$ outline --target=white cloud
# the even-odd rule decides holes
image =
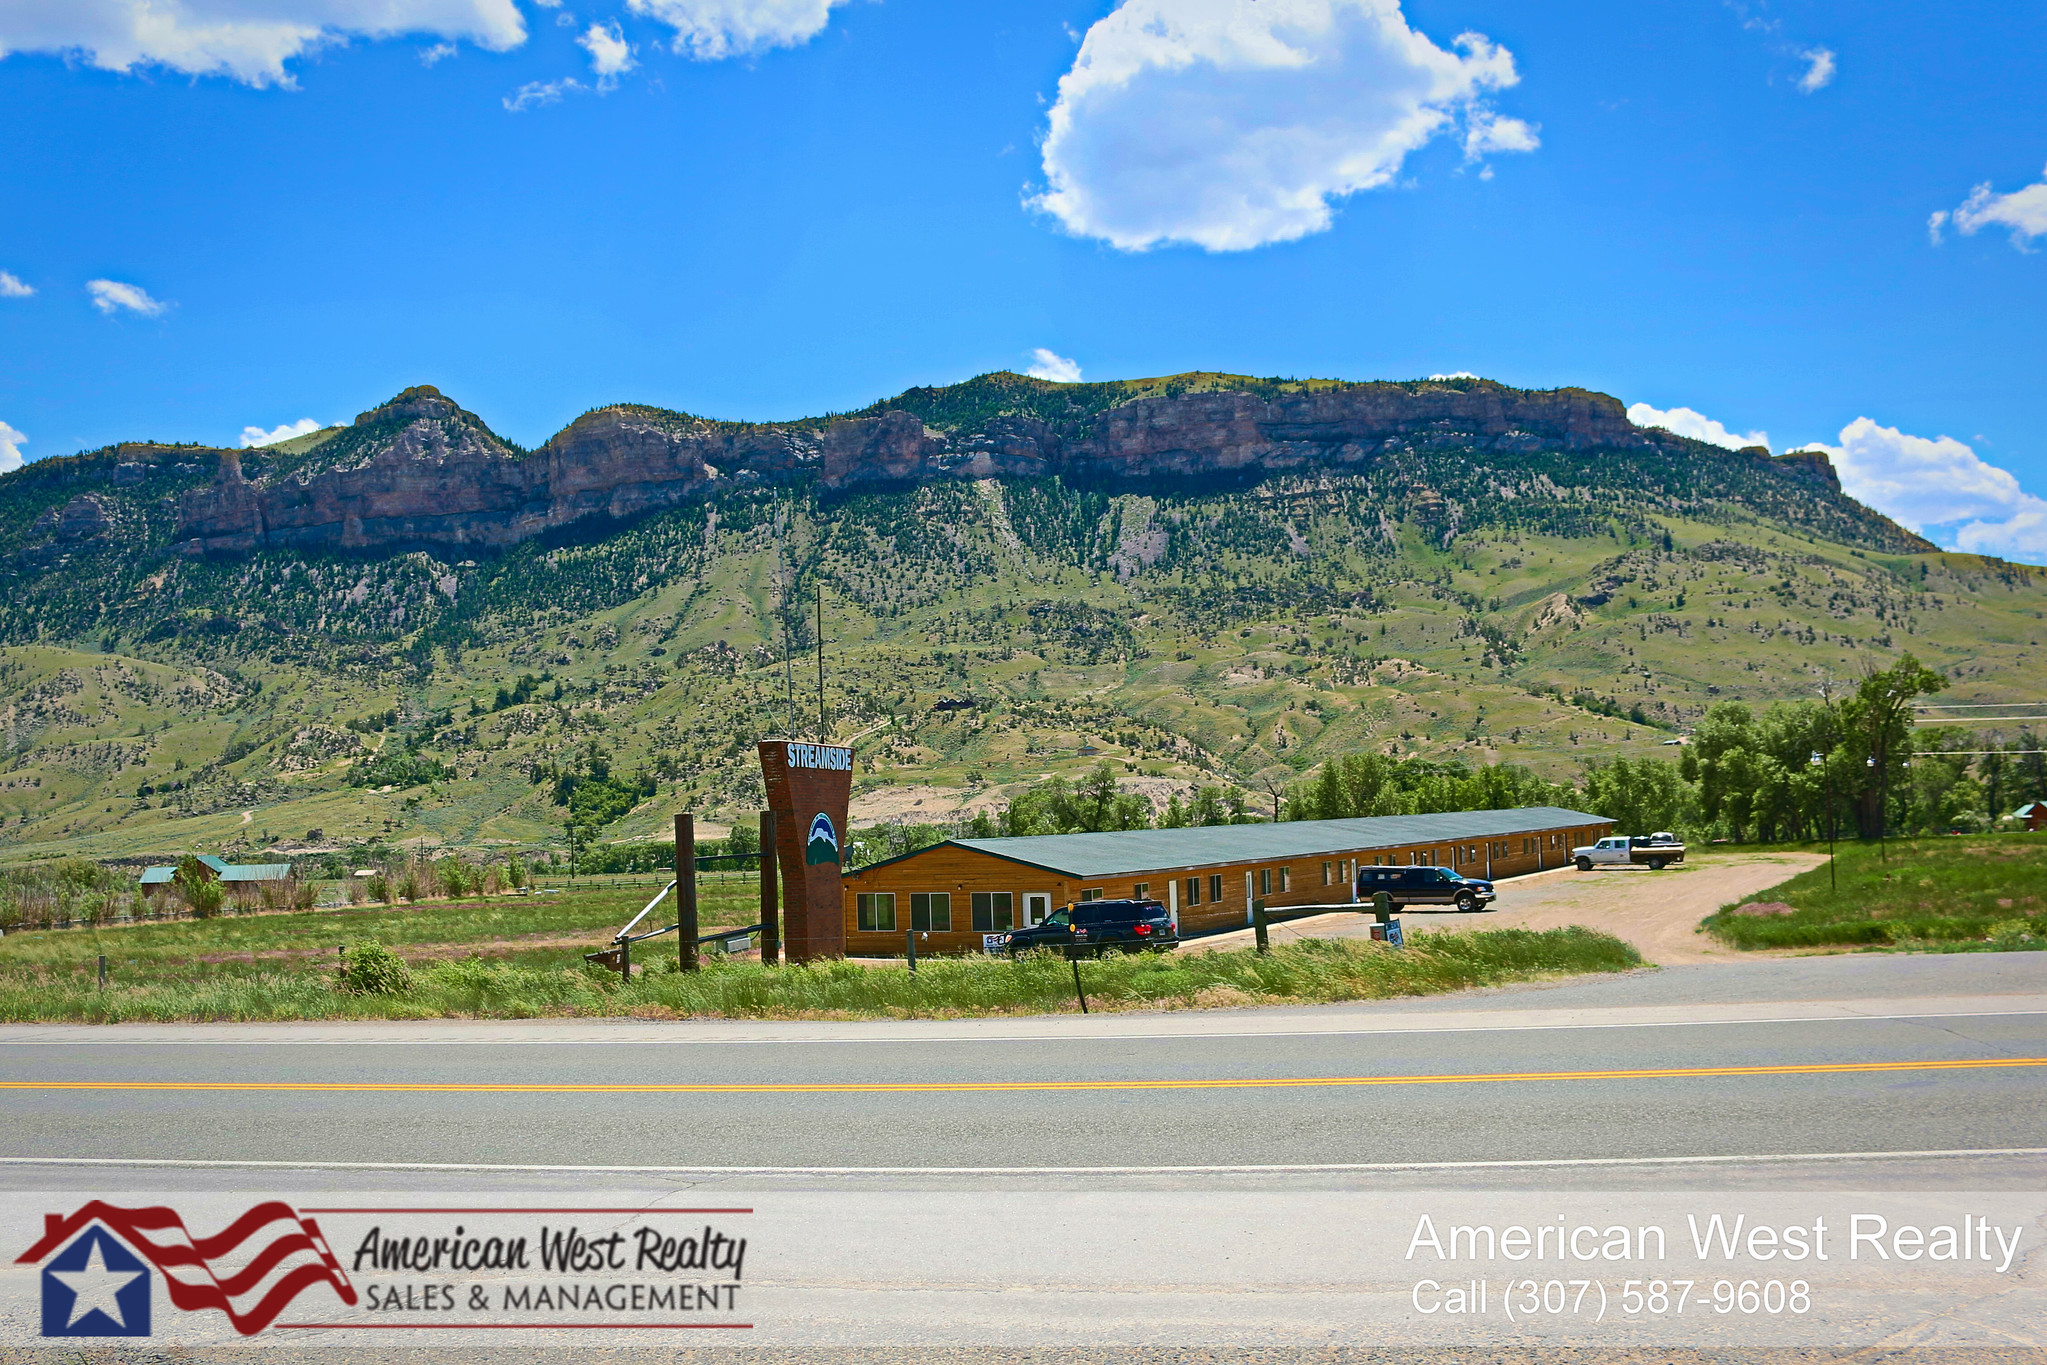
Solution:
[[[443,41],[419,51],[419,59],[424,66],[431,67],[446,59],[456,56],[459,50],[455,44]]]
[[[138,286],[106,279],[89,280],[86,286],[96,308],[104,314],[111,315],[124,309],[146,316],[157,316],[165,310],[166,305],[150,296],[147,292]]]
[[[1433,381],[1438,381],[1456,379],[1479,379],[1478,375],[1469,371],[1458,371],[1449,373],[1431,374],[1428,378]]]
[[[615,86],[618,77],[636,67],[630,45],[625,42],[619,24],[614,22],[607,24],[594,24],[576,41],[590,53],[592,71],[597,75],[599,90],[607,90]]]
[[[1816,442],[1802,449],[1823,450],[1831,456],[1846,492],[1910,528],[1954,549],[2038,561],[2047,558],[2047,501],[2023,491],[2013,474],[1984,462],[1967,444],[1948,436],[1924,438],[1879,425],[1868,417],[1859,417],[1840,432],[1838,447]]]
[[[1956,231],[1970,236],[1985,226],[2001,226],[2009,229],[2013,243],[2023,250],[2029,248],[2034,239],[2047,235],[2047,172],[2043,172],[2043,180],[2007,194],[1995,194],[1988,182],[1977,186],[1965,202],[1953,211],[1951,220]],[[1946,212],[1936,212],[1929,221],[1929,232],[1936,245],[1940,240],[1940,225],[1951,217]]]
[[[1659,410],[1639,401],[1628,408],[1626,414],[1630,421],[1640,427],[1660,427],[1675,434],[1710,443],[1730,450],[1769,445],[1767,432],[1759,430],[1740,435],[1731,431],[1720,422],[1687,407]]]
[[[4,421],[0,421],[0,473],[8,472],[21,468],[25,462],[18,447],[29,440],[25,435]]]
[[[1540,146],[1534,126],[1518,119],[1499,116],[1486,109],[1473,109],[1467,121],[1467,129],[1464,144],[1467,160],[1475,160],[1491,152],[1532,152]]]
[[[1076,383],[1082,380],[1081,366],[1074,360],[1062,357],[1049,349],[1040,347],[1033,350],[1034,364],[1025,372],[1028,376],[1059,383]]]
[[[292,84],[286,63],[317,47],[358,37],[379,38],[413,33],[469,42],[493,51],[505,51],[525,41],[526,29],[515,0],[9,0],[0,6],[0,55],[16,51],[79,54],[97,68],[123,72],[156,65],[190,75],[222,75],[255,86]]]
[[[587,88],[573,78],[565,78],[552,82],[529,82],[517,89],[512,95],[504,97],[502,103],[508,111],[516,113],[535,107],[549,105],[559,102],[564,93],[581,91]]]
[[[1462,125],[1467,156],[1535,148],[1535,130],[1520,120],[1499,117],[1481,102],[1484,92],[1513,85],[1518,78],[1511,55],[1474,32],[1460,35],[1449,52],[1409,27],[1396,0],[1127,0],[1088,31],[1072,68],[1061,78],[1042,149],[1048,188],[1029,201],[1072,232],[1134,251],[1181,241],[1224,252],[1297,239],[1330,227],[1333,199],[1393,183],[1409,153]]]
[[[256,425],[245,426],[240,437],[240,445],[246,448],[267,446],[321,430],[326,425],[309,418],[302,418],[298,422],[281,425],[268,431]]]
[[[1837,58],[1835,52],[1823,47],[1818,47],[1799,53],[1800,57],[1808,63],[1807,69],[1800,77],[1797,83],[1799,91],[1809,94],[1814,93],[1831,84],[1837,72]]]
[[[13,298],[22,298],[32,296],[36,291],[10,272],[0,269],[0,297]]]
[[[849,0],[628,0],[628,11],[654,19],[676,30],[675,49],[699,60],[715,60],[758,53],[776,47],[797,47],[827,27],[831,10]]]

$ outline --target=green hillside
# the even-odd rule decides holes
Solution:
[[[560,848],[573,811],[607,840],[656,835],[679,803],[719,821],[759,808],[756,739],[818,732],[815,601],[824,594],[826,731],[857,748],[856,817],[931,819],[1045,775],[1118,760],[1126,785],[1158,800],[1195,783],[1276,784],[1357,749],[1479,762],[1512,761],[1567,779],[1592,760],[1658,755],[1715,700],[1799,698],[1911,651],[1954,682],[1943,703],[2037,699],[2047,636],[2047,570],[1937,551],[1784,460],[1699,450],[1480,451],[1464,445],[1393,453],[1364,467],[1113,485],[990,479],[829,496],[803,476],[779,486],[750,482],[636,521],[574,527],[491,556],[428,552],[191,558],[173,551],[178,496],[211,480],[216,455],[188,447],[120,447],[0,476],[0,712],[0,856],[134,858],[179,850],[290,853],[384,839],[463,848]],[[1065,403],[1098,412],[1139,392],[1293,382],[1194,375],[1127,385],[1053,386],[1001,375],[889,401],[939,428]],[[374,429],[322,432],[252,459],[335,468],[374,455]]]

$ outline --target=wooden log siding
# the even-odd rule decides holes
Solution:
[[[974,893],[1009,893],[1013,927],[1023,927],[1027,894],[1045,895],[1054,910],[1095,893],[1106,899],[1146,896],[1177,907],[1182,933],[1244,927],[1251,917],[1247,889],[1270,908],[1349,902],[1358,865],[1445,865],[1473,878],[1504,878],[1570,865],[1570,849],[1607,836],[1613,825],[1604,823],[1470,841],[1414,843],[1271,860],[1240,861],[1140,870],[1086,880],[957,845],[940,845],[880,866],[847,873],[844,879],[847,952],[854,956],[901,956],[915,894],[948,893],[952,930],[919,932],[918,953],[979,953],[983,934],[971,926]],[[873,932],[859,927],[859,896],[893,893],[895,929]],[[1201,904],[1189,904],[1185,883],[1199,877]],[[1214,878],[1221,878],[1221,900],[1210,897]],[[1261,892],[1262,873],[1269,877],[1270,893]],[[1330,883],[1323,883],[1323,863],[1330,864]]]

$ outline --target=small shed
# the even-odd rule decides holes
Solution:
[[[2047,801],[2033,801],[2022,806],[2013,813],[2013,817],[2023,823],[2026,829],[2034,832],[2047,830]]]
[[[231,864],[213,855],[197,855],[196,860],[205,879],[219,882],[228,887],[285,881],[293,874],[290,862],[245,865]],[[170,865],[146,867],[139,878],[139,885],[145,893],[162,893],[174,885],[177,867]]]

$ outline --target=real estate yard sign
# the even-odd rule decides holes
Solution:
[[[770,808],[776,816],[776,851],[784,892],[784,951],[789,962],[844,956],[845,942],[841,859],[850,798],[852,750],[846,747],[782,741],[763,741],[758,746]]]

